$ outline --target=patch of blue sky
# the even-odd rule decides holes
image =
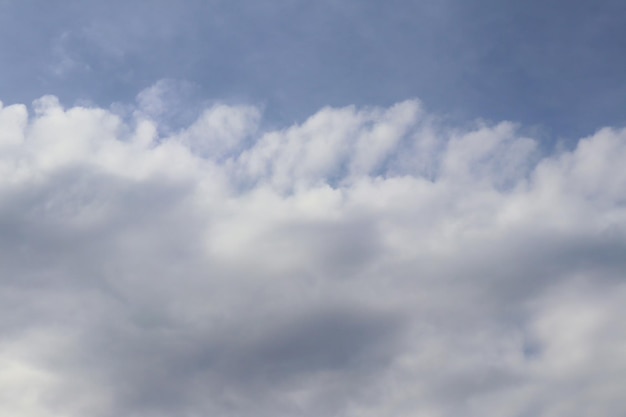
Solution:
[[[132,102],[139,92],[165,78],[193,84],[202,98],[264,107],[266,121],[286,125],[301,121],[324,106],[386,106],[411,98],[420,98],[430,110],[463,123],[478,118],[494,121],[508,120],[547,132],[545,137],[575,140],[604,126],[622,126],[625,122],[626,95],[624,50],[626,35],[626,6],[621,0],[565,1],[426,0],[422,1],[324,0],[309,2],[298,0],[226,2],[222,0],[177,2],[172,0],[144,1],[68,1],[52,3],[41,0],[0,1],[0,84],[3,102],[29,102],[45,94],[56,94],[63,103],[90,102],[100,106]]]

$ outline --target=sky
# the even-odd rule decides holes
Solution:
[[[626,414],[626,302],[626,84],[626,6],[618,1],[389,0],[165,1],[0,1],[0,417],[288,417],[487,417],[621,417]]]
[[[311,2],[296,0],[256,1],[194,0],[112,1],[66,0],[52,3],[41,0],[0,1],[0,87],[4,103],[29,103],[45,94],[54,94],[66,105],[88,102],[105,108],[116,102],[130,103],[139,92],[165,78],[190,83],[195,100],[218,100],[262,106],[266,117],[280,125],[301,122],[323,106],[374,105],[390,106],[399,101],[419,97],[431,111],[463,124],[480,118],[493,122],[510,120],[542,131],[546,138],[566,139],[570,144],[604,126],[625,126],[622,110],[626,104],[625,74],[626,5],[620,0],[529,0],[524,2],[504,0],[390,0],[385,2],[368,0],[322,0]]]

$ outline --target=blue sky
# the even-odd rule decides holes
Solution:
[[[31,0],[2,2],[0,51],[3,101],[8,102],[29,102],[45,94],[55,94],[67,105],[86,99],[102,106],[131,101],[138,92],[164,78],[191,82],[199,99],[257,103],[265,106],[267,117],[280,122],[300,121],[324,105],[386,105],[417,97],[431,110],[462,123],[479,118],[495,121],[508,120],[543,129],[548,137],[577,138],[606,125],[623,125],[626,94],[623,79],[626,63],[623,57],[625,31],[623,2],[618,0],[580,1],[416,1],[394,0],[386,2],[344,0],[309,2],[282,0],[272,2],[174,1],[49,2]]]
[[[0,417],[383,417],[623,417],[626,413],[626,245],[625,6],[616,1],[351,1],[67,1],[0,0]]]

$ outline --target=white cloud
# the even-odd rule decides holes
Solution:
[[[182,130],[162,129],[160,117],[170,110],[158,85],[138,97],[139,107],[130,123],[102,108],[63,108],[53,96],[38,99],[30,116],[21,104],[0,109],[0,327],[2,331],[0,385],[12,393],[0,416],[168,416],[172,415],[519,416],[622,416],[626,408],[621,392],[626,374],[625,334],[623,330],[626,257],[626,131],[606,128],[579,142],[575,150],[541,155],[538,144],[507,122],[464,130],[443,126],[414,100],[387,108],[324,108],[301,124],[267,131],[256,107],[214,104]]]

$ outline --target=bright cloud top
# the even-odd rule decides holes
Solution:
[[[623,416],[626,408],[622,390],[626,374],[626,284],[626,131],[605,129],[579,141],[575,149],[547,154],[510,122],[454,129],[424,111],[418,101],[401,102],[389,108],[324,108],[302,123],[280,129],[265,129],[259,108],[216,104],[204,110],[194,123],[178,130],[164,129],[159,118],[169,110],[156,87],[141,94],[127,118],[102,108],[62,108],[54,97],[43,97],[29,110],[21,104],[0,109],[0,243],[1,269],[0,416],[319,416]]]

